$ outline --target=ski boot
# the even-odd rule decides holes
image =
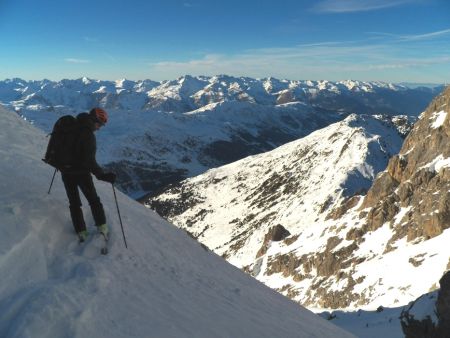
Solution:
[[[109,230],[107,224],[103,224],[99,226],[98,227],[99,234],[100,232],[106,239],[108,238]]]
[[[79,242],[81,243],[85,242],[89,234],[87,230],[84,230],[78,233]]]

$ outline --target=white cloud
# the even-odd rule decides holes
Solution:
[[[370,34],[381,37],[387,37],[395,39],[399,41],[404,41],[408,42],[411,41],[426,40],[430,40],[442,37],[445,37],[446,35],[450,35],[450,29],[447,29],[443,30],[421,34],[409,35],[402,35],[389,33],[379,32],[371,32],[367,33]]]
[[[402,40],[403,39],[407,41],[418,40],[423,40],[430,39],[438,37],[445,35],[450,34],[450,29],[445,29],[447,30],[443,30],[429,33],[423,34],[414,35],[402,36]]]
[[[82,64],[89,63],[92,61],[84,59],[70,58],[66,58],[65,61],[69,63]]]
[[[395,72],[399,82],[408,79],[408,73],[416,72],[423,68],[424,75],[429,70],[429,78],[436,82],[442,82],[444,77],[442,71],[438,73],[432,73],[433,66],[438,66],[443,69],[450,68],[450,57],[437,53],[429,53],[425,56],[407,56],[403,54],[404,45],[398,46],[397,42],[375,44],[370,40],[363,43],[354,41],[328,42],[298,45],[288,48],[270,48],[247,50],[235,55],[215,54],[208,54],[201,57],[183,62],[164,61],[149,64],[149,74],[152,78],[167,79],[174,78],[185,74],[200,75],[209,75],[226,74],[259,78],[269,76],[288,79],[335,80],[340,80],[348,78],[366,80],[396,81],[390,78]]]
[[[438,65],[450,65],[450,57],[428,57],[430,58],[413,59],[415,58],[403,59],[391,59],[387,58],[381,62],[377,63],[359,64],[353,64],[343,65],[343,70],[350,72],[378,71],[391,70],[400,70],[405,69],[416,70],[421,67],[426,67]]]
[[[314,6],[313,9],[318,12],[331,13],[339,13],[356,12],[378,10],[386,8],[394,7],[402,5],[414,3],[423,2],[422,0],[323,0]]]

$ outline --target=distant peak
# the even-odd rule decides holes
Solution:
[[[81,79],[84,84],[88,84],[92,83],[92,79],[91,81],[90,79],[86,77],[82,77],[82,79]]]

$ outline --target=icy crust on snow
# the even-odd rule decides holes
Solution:
[[[47,192],[53,171],[40,160],[47,142],[45,135],[14,114],[0,108],[0,149],[2,178],[0,182],[0,215],[2,230],[0,241],[0,337],[174,337],[352,337],[349,334],[269,289],[230,265],[214,254],[205,250],[182,231],[174,227],[144,207],[120,193],[117,193],[129,249],[125,250],[117,217],[111,186],[101,182],[96,182],[112,232],[109,255],[101,256],[95,238],[82,245],[78,244],[71,225],[65,192],[59,177],[55,181],[50,196]],[[88,225],[93,222],[85,205],[84,209]]]

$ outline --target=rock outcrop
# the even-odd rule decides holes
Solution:
[[[266,253],[269,247],[271,241],[277,242],[283,240],[289,236],[290,232],[283,227],[282,225],[278,224],[277,225],[271,228],[265,236],[263,243],[261,247],[256,256],[256,258],[258,258]]]
[[[360,215],[367,218],[367,229],[374,231],[388,221],[395,230],[393,241],[405,237],[410,241],[429,239],[439,235],[450,226],[450,119],[447,115],[450,111],[450,86],[440,96],[436,97],[420,118],[405,140],[400,153],[390,159],[387,169],[379,175],[365,197],[360,209],[366,211]]]

